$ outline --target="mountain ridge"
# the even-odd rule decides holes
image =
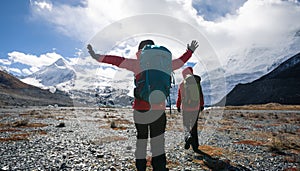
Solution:
[[[61,106],[72,106],[73,102],[71,98],[65,93],[61,91],[57,91],[54,93],[49,92],[48,90],[44,90],[34,86],[27,84],[23,82],[11,75],[5,72],[1,71],[0,72],[0,105],[3,106],[39,106],[56,105],[54,104]]]
[[[283,104],[300,105],[300,53],[299,53],[282,63],[276,68],[267,74],[252,82],[244,84],[238,84],[220,101],[216,105],[226,104],[224,105],[236,106],[254,104],[278,103]]]

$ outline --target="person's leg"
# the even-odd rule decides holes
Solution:
[[[197,131],[198,123],[198,112],[193,113],[194,117],[193,116],[194,120],[195,118],[193,126],[190,133],[191,133],[192,140],[191,141],[192,147],[194,151],[198,149],[199,144],[198,135],[198,129]]]
[[[201,150],[198,149],[199,145],[198,132],[198,128],[199,111],[194,111],[189,114],[193,117],[191,117],[193,121],[192,122],[193,126],[190,132],[191,136],[191,144],[194,152],[201,154],[203,153],[204,154]]]
[[[137,132],[136,150],[135,153],[136,163],[136,167],[138,171],[146,171],[146,162],[147,164],[146,157],[147,144],[148,136],[148,129],[149,125],[148,124],[144,124],[136,123],[135,121],[135,125]],[[135,111],[134,114],[135,116],[133,117],[139,117],[135,115],[137,115],[140,114]]]
[[[165,139],[164,135],[166,127],[166,114],[163,112],[165,111],[153,111],[156,112],[160,112],[161,114],[161,118],[160,116],[157,120],[150,124],[150,140],[152,156],[152,161],[153,171],[163,171],[167,170],[166,167],[166,163],[165,144]]]
[[[188,116],[188,112],[184,111],[182,111],[182,115],[183,123],[184,130],[185,132],[189,132],[190,130],[190,126],[189,121],[190,123],[190,117]]]
[[[190,147],[191,141],[191,133],[190,135],[191,127],[191,120],[190,113],[185,111],[182,111],[183,119],[184,135],[185,144],[184,148],[187,149],[191,148]]]

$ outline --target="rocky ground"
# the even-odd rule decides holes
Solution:
[[[30,107],[26,108],[2,107],[0,111],[0,170],[123,170],[135,170],[134,164],[135,136],[136,132],[134,127],[131,109],[99,108],[86,108],[74,107],[70,108],[50,107]],[[182,122],[182,116],[175,111],[168,115],[167,130],[165,135],[168,166],[171,170],[272,170],[298,171],[300,167],[300,108],[289,108],[275,109],[267,106],[263,108],[235,108],[237,107],[207,109],[201,113],[199,121],[199,138],[200,144],[199,149],[211,156],[204,157],[189,150],[184,149]],[[149,151],[148,158],[148,170],[151,170],[151,155]]]

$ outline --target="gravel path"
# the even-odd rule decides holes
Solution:
[[[128,109],[67,108],[53,108],[43,107],[21,108],[11,108],[7,107],[0,109],[0,170],[106,170],[135,170],[134,164],[135,136],[135,130],[132,117],[132,110]],[[210,109],[203,112],[200,117],[199,124],[199,133],[200,145],[199,149],[209,154],[212,158],[204,157],[184,148],[181,115],[177,113],[168,116],[167,131],[165,135],[168,166],[171,170],[269,170],[299,170],[300,148],[300,111],[290,111],[286,112],[274,111],[247,111]],[[149,162],[151,155],[149,151]],[[152,170],[149,165],[148,170]]]

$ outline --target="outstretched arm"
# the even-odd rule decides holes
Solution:
[[[175,70],[180,68],[181,67],[191,58],[192,54],[198,47],[199,46],[197,41],[195,40],[194,40],[190,43],[192,44],[187,44],[187,51],[180,57],[178,59],[172,60],[172,69]]]
[[[96,54],[93,49],[91,45],[89,43],[87,46],[88,51],[92,58],[93,58],[99,62],[104,63],[111,64],[121,68],[127,69],[131,71],[135,72],[137,64],[137,60],[135,59],[128,59],[123,57],[112,55],[104,55]]]

